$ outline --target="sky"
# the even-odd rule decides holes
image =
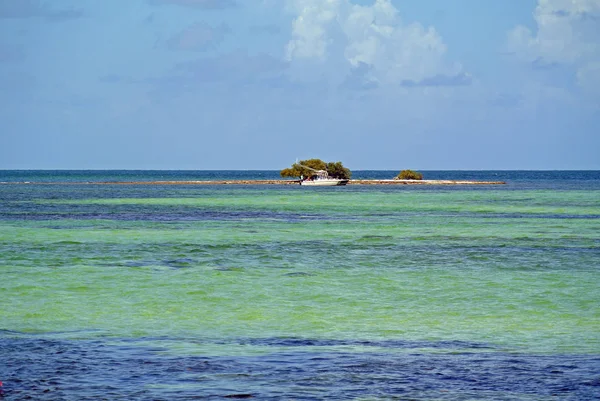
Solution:
[[[320,158],[326,161],[342,161],[349,169],[426,170],[600,169],[600,0],[63,0],[0,0],[0,169],[283,169],[298,159]]]

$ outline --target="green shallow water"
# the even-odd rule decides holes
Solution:
[[[0,255],[1,329],[44,334],[71,333],[76,337],[262,338],[285,337],[336,339],[400,339],[412,341],[461,341],[484,344],[510,351],[600,354],[600,204],[597,191],[507,190],[403,190],[351,188],[307,192],[298,188],[169,188],[161,192],[94,186],[72,190],[59,187],[34,187],[4,202],[0,231]]]
[[[269,196],[264,192],[246,188],[244,193],[235,195],[236,191],[226,192],[224,197],[220,190],[214,194],[207,190],[203,197],[185,198],[135,198],[66,200],[52,203],[63,204],[134,205],[157,206],[197,207],[233,210],[270,210],[294,212],[322,212],[350,214],[354,212],[365,213],[372,213],[393,211],[408,212],[433,212],[514,213],[545,214],[559,213],[573,215],[596,215],[600,212],[597,199],[588,191],[559,191],[537,190],[513,191],[435,191],[403,191],[399,197],[398,192],[382,191],[375,188],[361,188],[361,191],[349,192],[328,192],[326,196],[314,191],[302,193],[295,191],[283,192]]]

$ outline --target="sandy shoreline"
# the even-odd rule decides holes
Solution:
[[[214,180],[210,181],[205,180],[201,181],[121,181],[89,182],[1,182],[0,184],[25,185],[298,185],[298,180]],[[350,180],[347,185],[502,185],[507,183],[502,181],[478,181],[456,180],[398,180],[358,179],[356,180]]]

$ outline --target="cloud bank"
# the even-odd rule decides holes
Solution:
[[[585,90],[600,95],[600,81],[598,77],[600,72],[600,0],[539,0],[534,13],[534,17],[537,29],[533,32],[525,26],[518,26],[509,32],[508,39],[508,47],[522,62],[531,63],[532,67],[559,65],[568,65],[574,68],[577,84]]]
[[[441,77],[458,77],[464,74],[460,65],[450,64],[445,60],[446,46],[441,37],[432,26],[427,28],[418,23],[405,24],[400,17],[399,13],[390,0],[377,0],[371,5],[366,6],[354,4],[347,0],[289,0],[288,7],[295,16],[292,25],[292,36],[286,47],[286,59],[292,64],[301,63],[333,64],[346,68],[354,76],[361,75],[362,80],[373,85],[408,82],[421,83]],[[355,74],[358,69],[365,74]]]

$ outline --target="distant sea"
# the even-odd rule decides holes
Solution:
[[[250,180],[272,180],[281,179],[278,170],[130,170],[0,170],[0,182],[102,182],[113,181],[117,182],[156,181]],[[550,187],[566,187],[580,186],[585,183],[595,185],[600,181],[600,171],[510,171],[506,170],[492,171],[479,170],[475,171],[464,170],[444,171],[421,171],[425,179],[434,180],[468,180],[491,181],[506,181],[510,185],[534,185]],[[352,179],[392,179],[400,172],[396,170],[355,170],[352,174]]]
[[[377,186],[315,187],[260,185],[95,185],[104,182],[277,179],[279,171],[68,171],[0,170],[0,382],[0,392],[6,400],[190,400],[195,399],[330,400],[592,400],[600,396],[600,171],[422,171],[426,179],[505,181],[506,185],[474,186]],[[399,171],[353,171],[353,179],[390,179]]]

